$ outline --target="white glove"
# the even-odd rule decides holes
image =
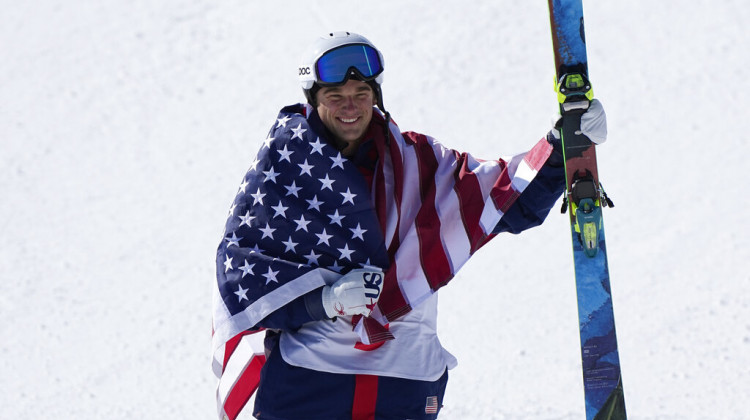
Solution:
[[[606,114],[600,101],[594,98],[590,103],[588,110],[581,116],[581,133],[594,143],[598,145],[604,143],[607,138],[607,127]]]
[[[327,317],[359,315],[369,316],[378,301],[383,286],[384,274],[377,268],[370,267],[363,269],[356,269],[344,275],[332,285],[324,287],[322,293],[322,301]]]
[[[594,143],[598,145],[604,143],[607,138],[607,127],[606,114],[601,103],[598,99],[594,99],[590,102],[588,110],[581,116],[581,124],[580,131],[577,131],[576,134],[582,134]],[[558,112],[553,118],[553,126],[556,126],[558,121],[562,118]],[[555,138],[560,139],[560,134],[558,128],[553,128],[552,133]]]

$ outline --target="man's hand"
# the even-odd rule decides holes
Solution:
[[[581,116],[581,133],[594,143],[599,145],[605,142],[607,138],[607,127],[606,114],[600,101],[596,99],[593,99],[590,104],[588,110]]]
[[[322,293],[322,303],[328,317],[358,315],[369,316],[376,305],[382,290],[384,277],[383,272],[376,268],[370,267],[365,269],[356,269],[344,275],[332,285],[324,287]]]
[[[575,134],[582,134],[595,144],[599,145],[605,142],[607,138],[607,127],[606,114],[601,103],[598,99],[594,99],[590,102],[589,107],[581,117],[581,129]],[[559,113],[553,117],[553,127],[552,134],[559,141],[560,137],[559,129],[562,119]]]

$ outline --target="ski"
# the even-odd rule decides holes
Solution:
[[[548,0],[549,11],[556,70],[556,91],[562,117],[561,134],[565,161],[566,181],[563,210],[569,212],[571,228],[577,296],[586,416],[587,420],[615,420],[626,419],[626,415],[608,269],[602,211],[603,206],[614,206],[600,186],[594,144],[580,132],[581,115],[588,109],[593,93],[589,79],[584,29],[582,0]]]

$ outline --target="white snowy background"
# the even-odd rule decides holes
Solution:
[[[210,368],[210,307],[215,253],[231,199],[281,106],[303,100],[295,74],[301,51],[318,35],[336,29],[366,34],[383,52],[386,60],[385,103],[402,129],[428,133],[451,147],[485,158],[525,150],[546,132],[555,106],[549,26],[545,1],[252,1],[246,0],[0,1],[0,419],[215,419],[214,381]],[[611,274],[627,408],[631,419],[745,419],[750,381],[750,234],[747,163],[750,102],[750,3],[745,0],[591,1],[584,3],[591,78],[609,116],[609,142],[598,149],[602,181],[617,207],[605,210]],[[518,236],[499,237],[479,252],[441,294],[440,329],[443,344],[459,358],[459,366],[452,371],[441,419],[584,419],[584,410],[575,296],[567,218],[554,211],[543,226]]]

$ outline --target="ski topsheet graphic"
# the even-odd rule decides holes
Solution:
[[[612,206],[599,181],[595,145],[580,132],[581,115],[588,109],[593,93],[589,79],[584,28],[582,0],[548,0],[556,73],[556,91],[562,117],[561,133],[565,160],[566,184],[564,211],[569,212],[576,281],[586,413],[587,420],[617,420],[626,418],[609,276],[602,212],[602,206]]]

